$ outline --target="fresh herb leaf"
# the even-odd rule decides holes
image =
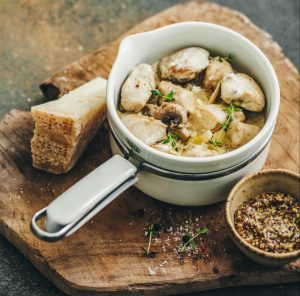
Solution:
[[[234,56],[229,53],[226,58],[228,62],[229,61],[230,61],[234,59]]]
[[[189,247],[190,247],[195,250],[196,250],[198,246],[196,241],[194,240],[199,236],[208,233],[208,229],[207,226],[205,226],[196,229],[196,233],[195,235],[189,234],[190,233],[184,235],[182,238],[182,242],[179,247],[179,252],[183,252]]]
[[[217,147],[221,147],[222,146],[222,142],[215,140],[209,140],[208,142],[214,146]]]
[[[171,90],[167,95],[163,95],[160,90],[156,89],[152,89],[151,92],[154,95],[162,97],[166,102],[170,102],[175,100],[174,95],[175,95],[175,91]]]
[[[204,234],[208,233],[209,230],[207,226],[202,226],[204,227],[197,228],[196,231],[197,234]]]
[[[171,143],[172,148],[176,151],[179,152],[180,149],[179,148],[177,145],[177,140],[179,139],[179,135],[177,134],[172,134],[169,132],[167,133],[167,137],[162,143],[164,144]]]
[[[152,89],[151,92],[153,95],[162,96],[161,92],[157,89]]]
[[[226,57],[223,57],[219,56],[219,62],[228,61],[229,62],[233,60],[234,58],[234,56],[229,53]]]
[[[173,148],[176,152],[179,152],[179,148],[177,147],[177,143],[174,141],[172,141],[172,144],[171,144]]]
[[[191,240],[190,244],[189,244],[192,249],[196,250],[197,248],[197,243],[193,240]]]
[[[151,249],[152,240],[154,236],[158,233],[161,228],[162,227],[158,224],[151,224],[147,231],[147,236],[149,236],[149,239],[147,248],[143,247],[142,248],[144,257],[145,256],[147,256],[152,258],[156,256],[156,253],[157,252],[149,250]]]
[[[241,111],[242,109],[232,104],[231,103],[228,107],[223,109],[223,111],[225,111],[226,112],[228,116],[232,117],[233,113],[236,112]]]
[[[228,128],[228,126],[224,123],[226,122],[222,123],[219,123],[221,127],[221,130],[222,128],[225,132]]]
[[[174,96],[175,92],[176,91],[171,90],[166,96],[163,96],[165,100],[165,101],[170,102],[175,100]]]

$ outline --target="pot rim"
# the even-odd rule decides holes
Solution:
[[[273,131],[279,109],[280,99],[280,93],[279,84],[274,70],[270,62],[261,50],[249,40],[240,34],[232,30],[222,26],[214,24],[202,22],[184,22],[170,25],[150,31],[127,36],[121,41],[117,55],[109,76],[107,86],[107,102],[108,118],[111,124],[117,128],[128,140],[135,144],[148,154],[160,159],[172,161],[181,164],[213,164],[229,158],[238,158],[255,146],[258,141],[268,137]],[[122,58],[124,49],[130,44],[142,38],[146,38],[153,35],[162,34],[168,34],[169,31],[184,28],[194,29],[199,27],[211,30],[222,31],[222,33],[232,35],[237,38],[257,54],[267,69],[272,81],[275,95],[270,102],[270,110],[266,121],[263,127],[257,135],[246,144],[232,151],[219,155],[204,157],[194,157],[178,156],[166,153],[163,152],[149,146],[133,135],[125,126],[119,117],[115,106],[114,97],[115,76],[118,75],[117,71]],[[183,43],[181,47],[185,47]],[[261,147],[256,147],[256,149]]]

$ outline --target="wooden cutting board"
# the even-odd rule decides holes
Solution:
[[[225,228],[224,213],[224,203],[203,207],[187,208],[167,205],[150,198],[133,188],[123,194],[74,235],[59,242],[50,244],[38,240],[30,233],[29,224],[32,215],[77,181],[110,157],[107,126],[103,126],[78,163],[70,173],[58,176],[42,172],[32,167],[30,153],[30,140],[32,136],[33,124],[30,113],[12,109],[0,123],[0,231],[11,242],[54,284],[69,295],[102,295],[112,292],[119,295],[126,295],[133,292],[145,295],[165,295],[197,291],[237,285],[247,285],[295,282],[299,280],[300,259],[282,268],[270,268],[262,267],[252,262],[239,252],[230,239]],[[299,172],[299,74],[270,35],[258,28],[239,12],[210,3],[188,2],[168,9],[150,18],[133,28],[128,34],[145,31],[176,22],[187,21],[203,21],[217,23],[238,31],[258,45],[265,53],[273,64],[279,79],[281,88],[281,108],[266,167],[271,168],[285,168]],[[54,98],[99,75],[107,77],[115,57],[120,39],[104,47],[72,64],[43,83],[41,87],[48,98]],[[211,231],[203,240],[207,250],[197,256],[178,257],[174,250],[179,243],[175,240],[180,236],[163,231],[172,225],[173,232],[183,232],[179,229],[194,229],[198,225],[207,225]],[[153,242],[153,250],[157,251],[156,258],[146,258],[142,256],[140,247],[146,246],[145,228],[152,223],[158,223],[162,225],[160,236]]]

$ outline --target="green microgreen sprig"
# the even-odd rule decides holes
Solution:
[[[142,247],[144,257],[145,256],[147,256],[152,258],[156,256],[156,252],[151,250],[151,246],[152,242],[154,236],[157,235],[160,229],[161,228],[159,224],[151,224],[147,231],[147,235],[149,238],[147,247]]]
[[[195,234],[191,234],[189,233],[183,236],[182,241],[182,242],[179,247],[179,252],[181,253],[185,251],[186,251],[187,248],[190,247],[194,250],[196,250],[198,246],[196,241],[194,240],[199,236],[205,234],[207,234],[209,231],[207,226],[202,227],[198,228],[195,230]]]
[[[177,152],[179,152],[180,149],[179,148],[177,145],[177,140],[179,139],[179,135],[177,134],[171,134],[169,131],[167,134],[167,138],[161,143],[166,144],[171,143],[172,148]]]
[[[219,56],[219,62],[228,61],[229,62],[233,60],[234,58],[234,56],[229,53],[226,57],[223,57]]]
[[[216,147],[222,147],[222,142],[221,142],[217,140],[209,140],[208,143],[211,144]]]
[[[221,131],[220,132],[215,140],[209,140],[208,142],[216,147],[221,147],[222,145],[222,144],[219,140],[221,133],[227,131],[229,127],[229,125],[233,120],[233,115],[234,113],[242,110],[242,109],[237,107],[232,104],[231,103],[228,107],[223,109],[223,111],[227,114],[227,118],[225,122],[226,123],[220,123],[221,127]]]
[[[174,95],[175,95],[175,91],[171,90],[167,95],[163,95],[160,90],[156,89],[152,89],[151,92],[154,95],[159,96],[165,99],[164,100],[164,101],[169,102],[173,101],[175,100]]]

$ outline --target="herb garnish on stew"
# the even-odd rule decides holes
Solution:
[[[175,91],[171,90],[167,95],[163,95],[160,90],[156,89],[152,89],[151,92],[154,95],[162,97],[167,102],[171,102],[175,100],[174,95],[175,95]]]

